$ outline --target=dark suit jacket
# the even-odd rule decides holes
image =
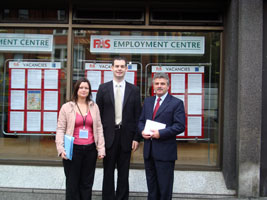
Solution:
[[[122,112],[122,126],[121,143],[123,151],[131,151],[132,145],[132,140],[140,141],[140,136],[138,132],[138,122],[141,110],[140,93],[138,87],[130,83],[126,82],[125,89]],[[98,104],[101,116],[104,131],[105,143],[106,148],[109,149],[112,145],[114,140],[115,128],[115,107],[114,100],[113,81],[111,81],[100,85],[97,94],[96,99],[96,103]]]
[[[156,114],[154,121],[160,122],[166,124],[166,128],[159,131],[160,135],[160,139],[144,140],[144,158],[148,159],[151,153],[154,159],[164,161],[172,161],[177,159],[177,151],[176,136],[184,131],[185,127],[185,115],[183,102],[179,99],[172,96],[168,94],[160,106]],[[157,97],[153,96],[154,97],[149,97],[145,99],[142,112],[140,118],[138,127],[141,134],[144,129],[147,118],[148,119],[152,120],[153,111],[155,99]],[[152,145],[152,152],[150,152],[150,145]]]

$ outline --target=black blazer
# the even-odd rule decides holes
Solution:
[[[132,141],[134,140],[140,142],[140,136],[138,133],[138,122],[141,111],[141,107],[140,96],[139,88],[132,84],[126,82],[125,89],[123,104],[122,113],[122,126],[121,143],[123,151],[131,151],[132,147]],[[115,128],[115,107],[114,100],[113,81],[111,81],[100,85],[97,94],[96,99],[96,103],[98,104],[104,131],[105,143],[106,148],[109,149],[112,145],[114,140]]]
[[[166,124],[166,128],[159,131],[160,135],[160,139],[144,140],[144,158],[148,159],[151,154],[155,160],[168,161],[172,161],[177,159],[177,152],[176,135],[182,133],[185,129],[185,115],[184,106],[183,102],[179,99],[168,94],[160,106],[156,114],[154,121],[160,122]],[[145,99],[142,112],[139,123],[139,131],[142,132],[145,126],[146,120],[148,119],[152,120],[153,111],[155,99],[157,97],[153,96],[154,97],[149,97]],[[153,145],[152,152],[151,149],[151,145]]]

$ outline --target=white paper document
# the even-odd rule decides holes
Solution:
[[[188,93],[202,93],[202,75],[200,74],[189,74],[188,77]]]
[[[44,89],[58,89],[58,70],[45,70],[44,73]]]
[[[57,110],[58,108],[58,91],[45,91],[44,94],[44,110]]]
[[[44,131],[48,131],[55,132],[57,127],[57,112],[44,112],[43,115],[43,129]]]
[[[41,112],[27,112],[27,131],[40,131],[41,127]]]
[[[19,112],[13,111],[15,112],[10,112],[10,131],[23,131],[24,129],[24,112]]]
[[[171,74],[171,83],[172,81],[171,87],[172,85],[171,89],[171,93],[185,93],[185,74]]]
[[[11,88],[25,88],[25,70],[23,69],[12,69],[11,72]]]
[[[92,91],[93,90],[97,90],[99,86],[101,83],[101,71],[87,71],[87,78],[90,82]]]
[[[41,81],[42,75],[41,70],[28,70],[28,88],[31,89],[41,89]]]
[[[113,80],[113,72],[111,71],[104,71],[104,83],[108,82],[109,81]]]
[[[202,126],[202,121],[201,117],[188,117],[188,136],[201,136],[202,134],[202,130],[201,132]]]
[[[134,81],[135,78],[133,77],[135,76],[134,72],[126,72],[125,76],[125,80],[130,83],[134,84],[135,79]]]
[[[185,99],[185,95],[172,95],[175,97],[183,101],[184,103]]]
[[[96,92],[92,92],[92,99],[95,103],[96,101],[96,95],[97,93]]]
[[[9,107],[13,110],[22,110],[24,109],[25,99],[25,94],[24,90],[11,90],[11,107]]]
[[[146,120],[145,129],[144,128],[144,133],[151,135],[154,133],[150,130],[160,130],[166,128],[166,124],[165,124],[158,122],[150,120]]]
[[[201,115],[202,113],[202,95],[188,95],[188,114],[192,114]]]

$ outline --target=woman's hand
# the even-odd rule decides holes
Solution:
[[[62,159],[68,160],[68,158],[66,156],[66,152],[65,151],[60,154],[60,155]]]
[[[100,155],[99,154],[98,159],[100,159],[100,160],[104,158],[104,155]]]

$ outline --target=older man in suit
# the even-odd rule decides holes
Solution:
[[[101,116],[104,132],[106,155],[103,162],[104,166],[104,172],[102,194],[103,200],[112,199],[128,199],[129,193],[129,185],[128,180],[131,151],[136,151],[140,140],[140,136],[138,132],[138,122],[141,110],[140,94],[139,90],[136,86],[125,81],[124,78],[127,71],[127,62],[125,57],[115,57],[113,60],[111,69],[113,73],[113,80],[109,82],[100,85],[96,98],[96,103],[98,104]],[[116,192],[115,193],[114,178],[115,165],[117,167],[118,175]]]
[[[143,107],[139,122],[139,131],[141,132],[144,139],[144,157],[146,176],[148,191],[148,200],[171,200],[172,196],[175,160],[177,160],[177,151],[176,136],[184,131],[185,127],[185,114],[183,102],[179,99],[174,97],[168,93],[169,87],[169,78],[167,74],[163,73],[156,73],[153,78],[153,86],[156,96],[146,98]],[[152,134],[144,131],[145,124],[147,119],[166,124],[166,128],[159,130],[153,129],[151,130]]]

